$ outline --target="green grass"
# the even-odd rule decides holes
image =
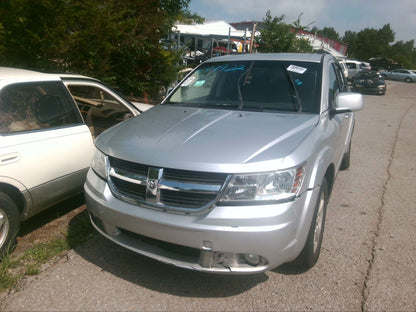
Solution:
[[[0,263],[0,291],[10,288],[14,285],[16,281],[21,276],[14,276],[9,272],[12,270],[16,268],[19,264],[19,262],[13,259],[10,255],[11,254],[6,254],[3,259]]]
[[[38,275],[41,271],[41,266],[49,261],[58,257],[68,250],[72,249],[85,243],[94,233],[94,229],[89,220],[87,212],[84,211],[72,219],[69,224],[68,228],[64,234],[60,237],[53,238],[49,241],[45,243],[41,243],[31,246],[30,248],[19,254],[7,253],[0,263],[0,293],[16,286],[19,281],[26,276]]]

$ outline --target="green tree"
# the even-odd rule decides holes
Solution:
[[[164,50],[159,43],[160,39],[165,38],[176,20],[187,9],[190,0],[77,0],[0,0],[0,20],[5,28],[4,51],[2,61],[3,65],[7,65],[42,70],[64,70],[81,73],[103,79],[127,94],[141,94],[156,95],[161,87],[169,84],[176,76],[176,65],[179,61],[179,56],[173,51]]]
[[[309,31],[311,25],[315,23],[316,22],[312,22],[307,25],[303,25],[301,22],[301,18],[303,14],[303,12],[298,16],[297,20],[292,23],[292,27],[297,31]]]
[[[406,42],[400,41],[397,42],[390,47],[386,53],[388,57],[394,60],[402,66],[408,68],[416,68],[416,54],[415,43],[414,39]]]
[[[178,22],[180,23],[187,24],[194,24],[192,23],[198,24],[202,24],[205,22],[205,18],[202,17],[195,13],[191,13],[189,10],[185,10],[178,18]]]
[[[358,58],[363,60],[367,60],[372,57],[381,57],[385,56],[385,55],[390,43],[394,42],[394,33],[389,24],[385,24],[381,29],[367,28],[357,33],[349,31],[346,32],[343,41],[348,44],[348,49],[350,57]]]
[[[0,19],[3,25],[5,31],[4,42],[5,51],[3,54],[3,63],[13,66],[32,68],[48,68],[48,60],[53,60],[58,53],[61,39],[63,35],[62,30],[63,23],[59,20],[59,13],[65,10],[63,1],[56,0],[39,0],[35,1],[23,0],[2,0],[0,3]]]
[[[0,22],[0,56],[4,53],[5,49],[4,43],[5,33],[3,25]]]
[[[284,23],[285,15],[281,15],[280,17],[272,17],[270,11],[267,11],[266,16],[263,20],[258,29],[260,32],[260,36],[256,37],[256,41],[259,45],[258,51],[266,53],[275,52],[301,52],[312,51],[308,39],[296,38],[296,29],[291,25]],[[298,28],[300,28],[300,16],[295,23]]]
[[[337,41],[341,41],[341,39],[339,35],[333,27],[325,27],[322,29],[318,29],[316,26],[311,29],[311,33],[320,36],[333,40]]]

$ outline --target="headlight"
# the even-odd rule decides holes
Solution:
[[[297,195],[301,187],[304,176],[304,166],[300,166],[296,168],[292,168],[287,170],[256,174],[234,175],[228,185],[221,199],[224,202],[236,201],[240,202],[244,201],[277,200],[289,199]]]
[[[105,154],[104,154],[96,148],[95,149],[95,150],[91,164],[91,167],[97,175],[104,179],[106,179],[107,175],[107,158]]]

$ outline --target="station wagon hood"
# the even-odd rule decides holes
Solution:
[[[207,109],[159,105],[137,117],[126,121],[108,130],[96,139],[96,145],[101,151],[111,156],[138,163],[161,167],[194,170],[218,171],[243,170],[261,162],[279,161],[292,152],[319,121],[319,115],[292,113],[275,113],[251,112],[216,109]]]

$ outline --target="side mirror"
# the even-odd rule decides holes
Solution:
[[[336,100],[336,106],[334,112],[335,114],[342,113],[358,111],[363,109],[364,107],[363,98],[362,94],[358,93],[350,92],[342,92],[337,95]]]

